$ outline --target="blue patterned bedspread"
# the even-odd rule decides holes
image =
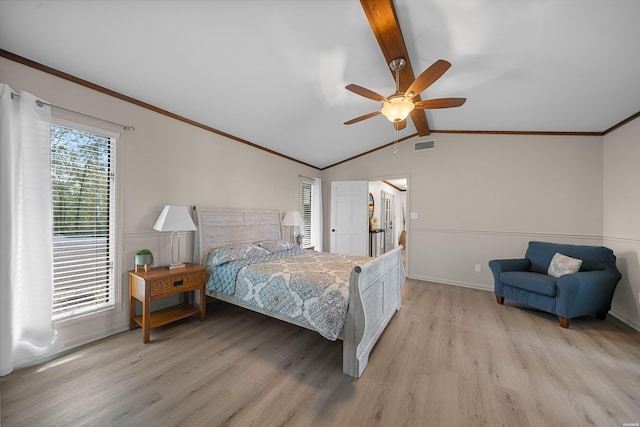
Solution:
[[[302,250],[293,250],[278,252],[263,256],[246,258],[232,261],[217,265],[213,269],[213,273],[209,275],[207,289],[223,293],[227,295],[233,295],[235,291],[238,272],[244,267],[248,265],[266,262],[301,254]]]
[[[287,317],[309,326],[329,340],[337,340],[345,321],[349,299],[349,279],[353,267],[369,262],[372,258],[351,256],[321,252],[293,250],[229,262],[215,267],[209,275],[207,289],[224,293],[253,306]]]

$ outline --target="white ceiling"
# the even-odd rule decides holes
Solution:
[[[40,1],[1,1],[0,6],[0,48],[161,108],[319,168],[327,166],[391,142],[396,137],[392,126],[382,115],[346,127],[342,122],[380,108],[379,104],[343,89],[352,82],[388,96],[394,92],[394,81],[358,0]],[[479,130],[561,132],[601,132],[640,111],[640,0],[393,0],[416,77],[437,59],[446,59],[453,64],[446,74],[422,94],[422,99],[445,97],[467,97],[467,103],[459,108],[427,111],[431,130]],[[399,138],[416,133],[411,121]]]

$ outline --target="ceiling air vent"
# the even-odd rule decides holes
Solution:
[[[418,141],[414,142],[414,152],[429,150],[435,149],[435,140],[424,140],[422,141]]]

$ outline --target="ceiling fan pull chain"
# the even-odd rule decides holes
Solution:
[[[397,124],[394,124],[395,132],[395,141],[393,147],[394,147],[393,152],[395,154],[397,154],[399,150],[398,145],[399,145],[398,140],[398,129]]]

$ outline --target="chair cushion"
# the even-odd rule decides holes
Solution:
[[[504,285],[516,287],[521,289],[540,294],[554,297],[556,294],[556,279],[545,274],[522,271],[510,271],[501,273],[500,280]]]

